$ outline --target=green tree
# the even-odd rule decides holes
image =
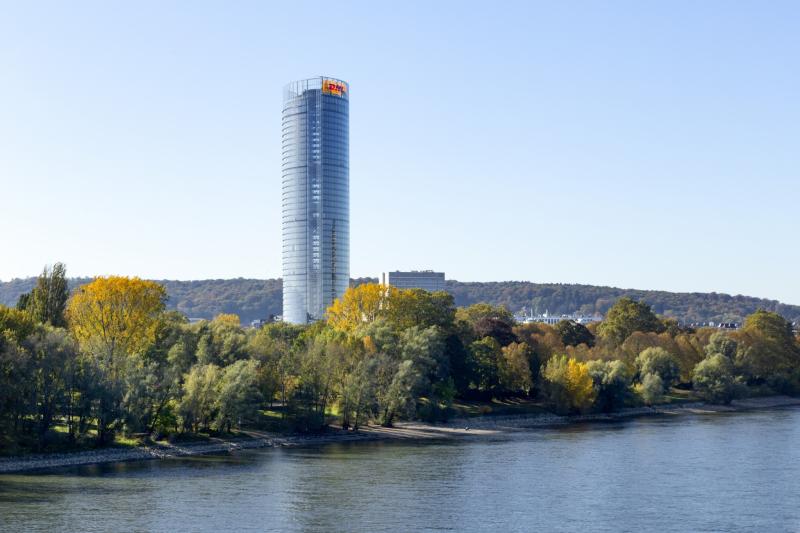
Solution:
[[[635,332],[654,332],[659,333],[664,331],[664,325],[652,311],[649,305],[643,302],[638,302],[624,296],[618,300],[608,312],[605,318],[598,328],[598,334],[603,338],[611,342],[614,347],[622,344],[628,336]]]
[[[29,352],[20,345],[34,331],[34,326],[27,315],[21,311],[0,306],[0,444],[3,444],[3,436],[16,434],[21,428],[29,413],[30,403],[28,399],[31,394],[31,381],[30,377],[33,372],[33,365]]]
[[[380,361],[377,357],[370,356],[358,358],[350,374],[348,373],[342,384],[342,426],[346,429],[352,425],[354,430],[358,430],[362,422],[369,418],[373,411],[376,397],[376,375]]]
[[[427,382],[419,366],[413,360],[407,359],[399,363],[386,393],[383,403],[381,424],[387,427],[391,427],[397,415],[411,417],[415,413],[417,396],[422,388],[426,386]]]
[[[420,289],[401,289],[391,288],[385,310],[382,314],[386,317],[388,323],[395,329],[399,331],[415,326],[424,329],[435,325],[446,331],[452,329],[456,311],[453,296],[443,291],[431,292]]]
[[[30,335],[35,329],[35,324],[29,315],[20,310],[0,305],[0,333],[4,333],[6,341],[10,340],[18,343]]]
[[[636,359],[635,364],[642,382],[648,374],[658,375],[664,388],[662,392],[666,391],[679,380],[680,370],[676,358],[664,349],[660,347],[651,347],[642,351]]]
[[[589,347],[594,346],[595,338],[593,334],[583,325],[571,320],[561,320],[555,327],[556,331],[560,336],[563,344],[566,346],[577,346],[581,344],[585,344]]]
[[[326,411],[332,401],[335,389],[336,366],[341,360],[342,356],[340,352],[347,349],[337,341],[326,336],[321,332],[315,336],[311,336],[305,346],[294,351],[295,364],[294,369],[296,373],[297,381],[290,407],[298,429],[313,432],[322,430],[326,425]]]
[[[199,336],[197,344],[197,361],[201,364],[215,364],[222,367],[229,365],[237,361],[248,358],[248,338],[239,325],[234,319],[235,315],[219,315],[213,321],[201,325],[198,332]]]
[[[400,359],[405,360],[410,360],[414,363],[425,378],[430,382],[444,378],[449,374],[449,362],[444,351],[444,340],[440,329],[436,326],[431,326],[423,329],[416,325],[403,331],[400,335]]]
[[[46,266],[43,270],[42,274],[38,277],[36,285],[30,293],[21,296],[17,307],[23,309],[37,322],[49,324],[56,327],[66,327],[65,315],[66,305],[69,294],[65,266],[61,263],[57,263],[51,268]]]
[[[654,373],[646,373],[643,377],[639,386],[638,385],[638,390],[643,401],[649,406],[662,401],[665,388],[664,382],[658,374]]]
[[[513,342],[507,346],[501,348],[501,356],[498,361],[498,379],[500,387],[512,393],[520,393],[529,394],[533,384],[530,363],[532,356],[529,346],[525,342],[519,343]]]
[[[485,303],[476,303],[466,307],[461,307],[456,310],[456,320],[462,320],[472,325],[486,318],[496,319],[514,325],[514,320],[513,315],[506,307],[500,306],[495,306]]]
[[[598,410],[604,412],[616,411],[624,406],[630,396],[632,377],[626,365],[621,360],[607,361],[596,360],[587,362],[587,369],[593,381],[596,394],[595,406]]]
[[[39,447],[43,448],[47,441],[48,433],[59,413],[64,412],[68,393],[68,381],[77,353],[77,347],[74,341],[65,330],[53,328],[49,326],[39,326],[35,333],[26,338],[23,344],[24,348],[30,355],[30,372],[28,376],[31,399],[30,413],[34,416]]]
[[[782,392],[792,392],[798,388],[798,369],[800,369],[800,349],[795,341],[790,323],[778,314],[760,310],[747,317],[739,336],[740,346],[737,355],[736,364],[751,383],[766,382]]]
[[[515,323],[513,316],[505,307],[493,306],[483,303],[478,303],[465,308],[457,308],[455,326],[465,347],[477,340],[487,337],[493,337],[502,347],[518,340],[513,330]]]
[[[216,427],[221,431],[230,431],[232,426],[241,427],[240,423],[255,420],[262,397],[257,386],[258,362],[253,360],[240,360],[230,365],[224,369],[218,385]]]
[[[498,365],[499,358],[501,357],[501,347],[497,340],[492,337],[485,337],[480,340],[473,342],[469,347],[469,358],[471,370],[471,374],[475,377],[475,381],[474,385],[480,390],[489,392],[497,389],[499,384]]]
[[[732,361],[736,356],[738,349],[738,342],[723,332],[715,332],[709,339],[709,343],[704,347],[705,354],[709,357],[713,355],[720,354],[728,358]]]
[[[216,416],[217,399],[219,382],[222,376],[222,371],[216,364],[195,365],[185,377],[183,387],[183,393],[179,407],[179,413],[182,418],[184,427],[196,432],[201,428],[209,429]]]
[[[734,369],[732,361],[726,356],[720,353],[716,353],[703,360],[695,367],[693,375],[693,387],[704,399],[716,403],[728,404],[736,397],[737,385],[734,375]]]

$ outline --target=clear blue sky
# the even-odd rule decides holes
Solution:
[[[351,275],[364,276],[395,269],[438,269],[454,279],[586,283],[649,289],[740,293],[800,304],[800,212],[800,5],[796,2],[391,2],[165,2],[5,2],[0,7],[0,280],[37,274],[45,263],[65,261],[70,275],[120,274],[176,279],[280,276],[280,89],[288,81],[327,73],[351,83]]]

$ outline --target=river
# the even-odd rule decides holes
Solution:
[[[240,531],[712,531],[800,531],[800,408],[737,413],[653,418],[516,432],[492,437],[420,443],[372,442],[249,451],[236,454],[58,469],[36,474],[0,475],[0,532],[110,531],[205,532]]]

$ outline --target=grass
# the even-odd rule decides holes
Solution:
[[[673,387],[670,391],[665,394],[661,403],[674,404],[688,403],[697,401],[699,399],[694,395],[693,391]]]
[[[0,427],[0,456],[13,456],[44,453],[60,453],[89,450],[97,448],[93,436],[97,434],[93,430],[84,438],[74,442],[70,441],[67,424],[58,421],[49,431],[46,445],[40,449],[38,440],[33,432],[23,432],[15,435],[10,428]]]
[[[549,412],[544,403],[540,400],[518,397],[511,397],[500,399],[493,399],[490,401],[453,401],[452,407],[454,416],[470,417],[491,415],[495,416],[521,414],[537,414]]]

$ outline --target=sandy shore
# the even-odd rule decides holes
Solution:
[[[437,425],[415,422],[402,422],[391,428],[373,426],[365,427],[356,432],[333,429],[321,435],[278,435],[255,431],[247,432],[250,438],[237,440],[215,439],[207,442],[186,444],[145,446],[133,448],[112,448],[60,454],[30,455],[0,459],[0,473],[8,473],[70,466],[166,458],[206,454],[229,453],[240,450],[284,446],[318,445],[335,442],[370,441],[379,440],[413,440],[418,441],[434,439],[474,438],[514,431],[592,421],[617,420],[642,416],[702,414],[720,413],[794,406],[800,406],[800,399],[784,396],[773,396],[734,401],[730,406],[715,405],[699,402],[693,403],[624,409],[616,413],[573,416],[560,416],[552,414],[489,416],[454,419],[445,424]]]

